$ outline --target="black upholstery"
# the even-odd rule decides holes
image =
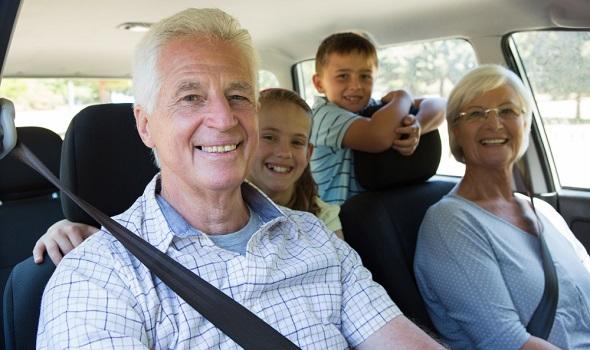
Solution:
[[[79,112],[72,121],[65,136],[62,155],[61,178],[65,186],[109,216],[119,214],[125,210],[142,194],[145,187],[157,171],[151,152],[142,142],[136,128],[131,104],[109,104],[90,106]],[[64,195],[61,197],[64,214],[69,220],[97,226],[96,222]]]
[[[358,182],[367,190],[383,190],[401,185],[422,182],[435,175],[439,165],[442,151],[440,137],[438,129],[421,136],[418,146],[412,155],[408,156],[404,156],[392,149],[379,153],[370,153],[358,151],[353,151],[354,161],[355,175]]]
[[[137,132],[131,104],[106,104],[87,107],[76,115],[69,126],[62,146],[60,175],[63,184],[88,202],[107,214],[112,216],[126,210],[143,191],[146,185],[156,172],[151,151],[144,146]],[[19,264],[10,276],[4,297],[7,341],[7,350],[34,348],[39,314],[40,302],[44,287],[54,268],[51,262],[41,265],[36,265],[31,258]],[[61,198],[65,217],[72,221],[97,225],[94,221],[64,194]],[[31,254],[32,245],[28,245],[27,255]]]
[[[418,230],[426,210],[450,190],[455,183],[438,181],[431,181],[424,183],[411,185],[379,192],[365,192],[350,199],[342,205],[340,216],[346,240],[360,255],[365,266],[372,272],[374,280],[381,284],[406,316],[423,327],[435,331],[417,288],[413,272],[413,262]]]
[[[55,265],[51,261],[46,253],[43,264],[38,265],[34,262],[32,256],[15,266],[9,278],[4,295],[5,321],[4,328],[6,336],[6,350],[12,350],[17,349],[22,350],[35,348],[36,333],[42,294],[46,283],[55,269]]]
[[[9,155],[0,161],[0,201],[5,202],[22,199],[32,198],[50,194],[58,190],[48,181],[28,166],[22,163],[11,155]],[[50,130],[39,127],[18,127],[17,130],[18,139],[29,147],[45,164],[52,172],[58,175],[62,141],[59,135]]]
[[[15,265],[32,254],[32,249],[36,241],[46,230],[53,223],[63,218],[60,201],[57,195],[57,189],[40,175],[23,163],[10,155],[0,161],[0,296],[3,293],[8,276]],[[52,172],[58,174],[62,141],[60,137],[52,131],[37,127],[19,127],[17,130],[18,138],[39,157]],[[0,350],[4,345],[4,333],[0,331]],[[0,320],[0,330],[4,328]]]

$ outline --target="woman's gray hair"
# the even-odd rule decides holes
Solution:
[[[251,70],[253,83],[257,83],[258,60],[253,46],[251,37],[247,30],[242,28],[237,20],[219,9],[196,9],[192,8],[184,10],[153,25],[136,47],[133,65],[133,81],[135,100],[135,104],[143,106],[149,114],[153,113],[160,85],[160,73],[157,68],[161,49],[168,43],[176,39],[187,36],[196,36],[224,41],[234,45],[242,52],[248,61]]]
[[[519,158],[524,154],[528,146],[531,126],[532,112],[532,96],[519,77],[513,72],[506,68],[499,65],[482,65],[472,70],[463,77],[455,86],[448,97],[446,118],[447,120],[449,144],[451,152],[457,161],[464,163],[465,161],[463,151],[456,141],[452,131],[455,125],[455,122],[461,110],[466,104],[488,92],[504,85],[511,87],[517,94],[524,110],[525,126],[523,141],[517,157]]]

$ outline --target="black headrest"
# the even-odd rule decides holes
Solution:
[[[18,160],[11,155],[9,155],[0,161],[0,201],[4,201],[28,198],[44,195],[57,191],[57,189],[48,181],[31,168]],[[59,169],[62,141],[59,135],[50,130],[39,127],[17,127],[17,133],[18,139],[30,149],[54,174],[58,174]]]
[[[403,185],[422,182],[435,175],[438,168],[441,157],[441,142],[438,129],[421,136],[418,146],[413,154],[409,156],[403,156],[398,152],[392,149],[381,153],[370,153],[358,151],[354,151],[354,168],[357,181],[367,190],[383,190],[397,187]]]
[[[61,178],[65,186],[109,216],[119,214],[128,208],[143,191],[146,185],[157,171],[153,161],[151,150],[144,145],[138,134],[131,104],[106,104],[87,107],[78,113],[71,122],[64,140],[61,162]],[[66,195],[62,194],[61,198],[65,217],[73,221],[96,225],[95,221],[70,200]]]

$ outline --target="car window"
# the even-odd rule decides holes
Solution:
[[[538,108],[539,120],[544,128],[549,148],[561,186],[568,187],[590,189],[590,162],[586,161],[585,153],[590,147],[590,31],[538,31],[536,32],[522,32],[511,35],[510,46],[514,54],[520,57],[522,72],[529,82]]]
[[[16,126],[40,126],[51,130],[63,137],[72,118],[82,109],[89,105],[105,103],[121,103],[134,102],[131,79],[89,79],[45,78],[4,78],[0,84],[0,95],[13,101],[16,111],[16,116],[15,120]],[[262,69],[259,73],[258,83],[261,89],[280,86],[279,81],[273,73]]]
[[[467,41],[459,39],[447,39],[386,47],[378,50],[379,62],[379,68],[373,91],[373,98],[379,98],[389,91],[399,89],[408,89],[415,97],[433,95],[447,97],[455,83],[469,70],[478,64],[472,47]],[[443,149],[442,158],[437,173],[443,175],[464,175],[464,166],[456,161],[451,154],[448,145],[447,127],[446,122],[439,128]],[[297,63],[296,74],[299,80],[300,89],[307,102],[312,104],[314,97],[317,93],[311,82],[315,69],[315,60],[309,60]]]
[[[269,88],[275,88],[280,87],[280,84],[278,79],[275,74],[270,71],[264,70],[260,70],[258,74],[258,81],[259,89],[262,90]]]
[[[0,87],[0,95],[12,100],[15,105],[16,113],[15,122],[16,126],[39,126],[52,130],[63,137],[71,120],[75,114],[85,107],[91,104],[133,102],[131,83],[131,79],[77,79],[55,78],[3,78]]]

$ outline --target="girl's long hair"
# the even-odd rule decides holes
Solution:
[[[286,206],[292,209],[309,212],[317,216],[320,210],[316,200],[318,193],[317,185],[312,176],[309,162],[302,174],[295,184],[294,194]],[[307,103],[296,93],[290,90],[278,88],[271,88],[260,91],[259,100],[261,109],[266,104],[279,102],[286,103],[292,103],[304,110],[311,119],[311,109]]]

